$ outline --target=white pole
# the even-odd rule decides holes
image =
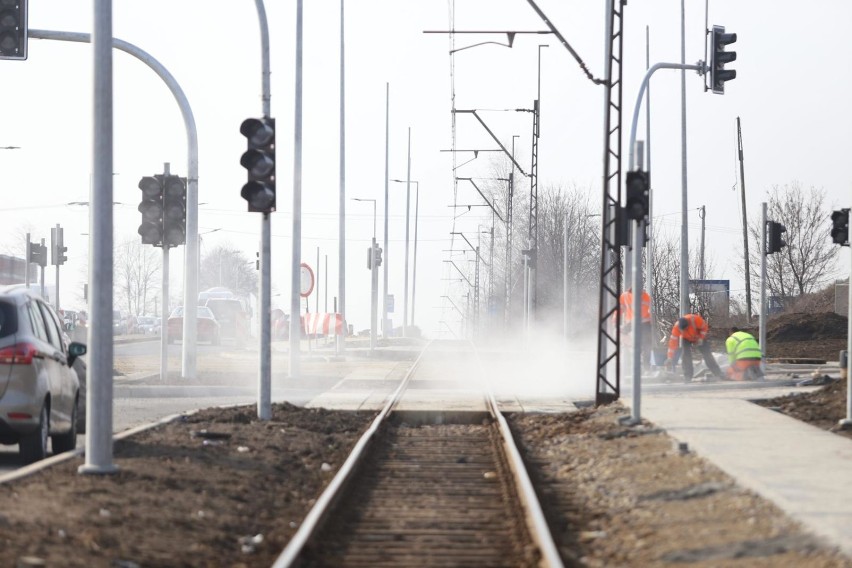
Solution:
[[[681,316],[689,313],[689,284],[688,265],[689,261],[688,254],[688,218],[687,214],[688,204],[687,179],[687,156],[686,91],[686,69],[682,67],[681,74],[681,140],[682,150],[681,159],[682,181],[681,231],[680,255],[681,259],[680,276],[680,306]],[[681,0],[681,65],[685,65],[685,7],[684,0]]]
[[[760,295],[759,328],[759,342],[763,355],[762,366],[762,370],[765,371],[766,361],[766,310],[767,306],[766,295],[767,235],[766,227],[767,223],[767,202],[761,203],[761,224],[760,233],[761,237],[760,256],[761,284]]]
[[[848,323],[847,334],[847,362],[846,385],[847,393],[846,418],[840,421],[840,425],[846,428],[852,427],[852,386],[852,375],[849,374],[852,369],[852,364],[850,364],[850,357],[852,357],[852,273],[847,282],[848,295],[847,314]],[[852,252],[852,245],[849,250]]]
[[[648,205],[649,203],[648,218],[645,228],[647,234],[646,249],[647,253],[645,263],[646,269],[645,288],[651,298],[651,336],[650,341],[652,350],[656,347],[657,333],[657,326],[655,300],[653,296],[654,286],[653,272],[654,266],[653,250],[654,245],[653,230],[654,226],[653,217],[653,199],[654,193],[652,187],[649,187]],[[646,94],[646,162],[645,171],[652,173],[651,164],[651,106],[650,85],[649,83]],[[650,36],[649,27],[646,25],[646,70],[650,68]],[[650,184],[653,185],[653,179]]]
[[[168,328],[169,306],[169,247],[165,246],[162,249],[162,271],[161,300],[160,353],[160,382],[165,383],[168,377]]]
[[[567,212],[564,218],[563,253],[563,336],[567,339],[569,332],[569,284],[568,286],[569,276],[568,262],[569,256],[568,252],[569,240],[568,234],[569,228],[569,216]]]
[[[382,311],[383,315],[382,324],[383,338],[389,338],[391,332],[388,320],[388,268],[389,260],[388,231],[389,205],[388,201],[389,197],[389,166],[388,162],[389,152],[389,83],[386,83],[386,123],[385,172],[385,190],[384,215],[383,286]]]
[[[416,287],[417,247],[418,249],[418,230],[419,208],[419,182],[415,182],[416,186],[415,213],[414,245],[413,260],[412,286],[411,303],[411,318],[410,322],[413,327],[415,324],[415,309],[416,305],[415,301]]]
[[[403,327],[402,331],[403,337],[407,337],[408,317],[408,295],[409,273],[409,230],[410,208],[411,165],[411,129],[409,126],[408,131],[408,148],[407,167],[406,190],[406,208],[405,243],[404,268],[404,300]]]
[[[93,76],[93,180],[90,213],[90,279],[91,285],[88,368],[87,417],[85,464],[78,469],[78,473],[101,474],[115,473],[118,469],[113,462],[112,430],[113,426],[113,343],[112,331],[113,301],[113,155],[112,0],[94,0],[94,17],[92,38],[94,63]]]
[[[296,37],[295,113],[294,120],[294,172],[291,271],[290,335],[289,339],[290,349],[290,378],[299,378],[300,348],[301,327],[300,322],[300,285],[301,243],[301,196],[302,142],[302,58],[303,28],[303,0],[297,0]]]
[[[344,0],[341,0],[340,5],[340,138],[340,146],[339,153],[340,157],[339,176],[340,181],[339,204],[339,231],[338,294],[339,300],[338,307],[343,326],[342,333],[336,335],[336,356],[343,356],[345,348],[345,338],[348,331],[348,325],[346,321],[345,268],[345,215],[346,211],[345,204],[345,99],[344,32],[345,28],[344,9]]]
[[[271,406],[271,213],[262,213],[261,221],[260,268],[259,324],[260,334],[257,416],[261,420],[270,420],[272,415]],[[262,112],[264,118],[271,118],[270,61],[268,26],[263,0],[255,0],[259,21],[261,36],[262,90]],[[189,306],[190,297],[187,297],[185,306]],[[191,306],[196,304],[193,298]],[[191,310],[194,317],[196,310]]]

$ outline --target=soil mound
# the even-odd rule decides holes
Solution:
[[[800,312],[781,315],[769,321],[767,327],[767,340],[774,342],[845,339],[847,335],[848,318],[832,312],[804,313]]]

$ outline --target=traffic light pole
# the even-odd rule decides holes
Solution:
[[[295,89],[294,104],[294,146],[292,236],[291,263],[291,288],[289,344],[289,377],[293,379],[300,377],[300,350],[301,328],[300,324],[301,252],[301,207],[302,175],[302,94],[303,56],[302,52],[303,38],[303,0],[297,0],[296,33]],[[268,261],[266,265],[268,271]]]
[[[377,340],[378,328],[377,324],[378,314],[378,266],[377,259],[378,255],[376,238],[374,234],[371,243],[371,263],[370,267],[371,273],[371,320],[370,349],[372,353],[377,348]]]
[[[59,257],[61,253],[59,249],[62,245],[61,234],[61,229],[59,224],[57,224],[52,233],[52,247],[53,262],[55,266],[55,300],[54,304],[58,314],[60,310],[60,268]]]
[[[161,294],[161,314],[160,337],[160,382],[165,383],[168,378],[168,341],[169,335],[168,322],[168,318],[170,314],[169,289],[169,271],[170,267],[169,252],[169,247],[164,243],[162,247]],[[164,177],[170,175],[170,163],[164,163]],[[184,319],[187,317],[187,304],[184,307]]]
[[[40,291],[43,298],[45,297],[45,265],[43,260],[40,266]],[[42,254],[46,254],[45,251],[45,240],[43,237],[40,242]]]
[[[161,78],[175,98],[183,117],[187,138],[188,174],[187,185],[186,248],[184,274],[184,305],[193,306],[197,303],[198,289],[198,152],[197,131],[192,110],[181,87],[167,69],[149,54],[138,47],[125,41],[112,37],[110,28],[111,48],[126,52],[147,65]],[[188,379],[196,378],[197,343],[197,315],[195,310],[189,310],[184,319],[183,337],[182,376]],[[92,34],[83,33],[30,29],[28,33],[30,38],[86,43],[90,43]],[[92,320],[92,327],[104,327],[111,330],[112,312],[108,313],[103,320],[97,320],[94,313],[90,313]],[[110,361],[108,373],[110,382],[112,378],[112,364]],[[92,289],[92,298],[98,298],[98,294]],[[93,218],[97,212],[93,209],[90,213]],[[95,0],[104,3],[108,0]],[[109,201],[111,207],[112,200],[111,195]]]
[[[88,337],[88,381],[86,410],[85,463],[77,469],[81,474],[112,474],[118,469],[113,460],[113,334],[111,325],[113,314],[113,116],[113,96],[112,49],[115,44],[112,34],[112,0],[95,0],[93,24],[93,122],[92,183],[90,203],[90,247],[89,280],[91,284],[90,309],[91,320]],[[89,41],[89,34],[78,34],[76,41]],[[30,37],[36,37],[31,29]]]
[[[261,222],[259,318],[260,318],[260,348],[257,413],[259,420],[270,420],[272,416],[271,401],[271,212],[263,212]],[[262,95],[262,111],[264,119],[271,119],[270,57],[268,25],[263,0],[255,0],[259,23],[261,38]],[[296,255],[296,242],[300,242],[300,208],[293,208],[294,276],[292,282],[297,282],[299,261]],[[298,373],[298,344],[294,354],[292,336],[294,318],[298,323],[298,309],[293,312],[291,303],[291,342],[290,363],[291,377]],[[299,53],[296,58],[301,61],[301,0],[299,0],[299,14],[298,31]],[[298,307],[298,285],[293,292]],[[296,192],[302,189],[298,186],[294,186],[294,204],[296,200]],[[297,101],[297,107],[301,104],[300,97]],[[297,145],[297,152],[301,151]],[[300,68],[297,73],[302,73]],[[302,89],[300,84],[297,89]]]
[[[766,312],[767,308],[766,295],[766,272],[768,241],[767,230],[767,202],[761,203],[761,220],[760,263],[761,277],[760,292],[759,329],[759,344],[763,355],[762,366],[762,370],[765,371],[766,347]]]
[[[839,421],[840,426],[844,429],[852,428],[852,386],[852,376],[849,375],[852,370],[852,364],[850,364],[850,357],[852,357],[852,274],[851,272],[847,283],[848,296],[847,311],[847,319],[848,323],[847,334],[847,358],[846,367],[847,371],[846,378],[847,402],[846,407],[846,418]],[[848,248],[852,253],[852,245]]]

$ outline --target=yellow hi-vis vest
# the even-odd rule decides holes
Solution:
[[[743,359],[762,359],[762,353],[759,345],[756,339],[750,334],[742,330],[731,335],[726,341],[726,349],[728,356],[729,363],[733,364],[735,361]]]

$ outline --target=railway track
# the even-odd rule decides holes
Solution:
[[[343,567],[412,566],[561,566],[560,559],[507,424],[485,384],[473,346],[462,342],[432,342],[427,347],[320,498],[274,566],[339,566]]]

